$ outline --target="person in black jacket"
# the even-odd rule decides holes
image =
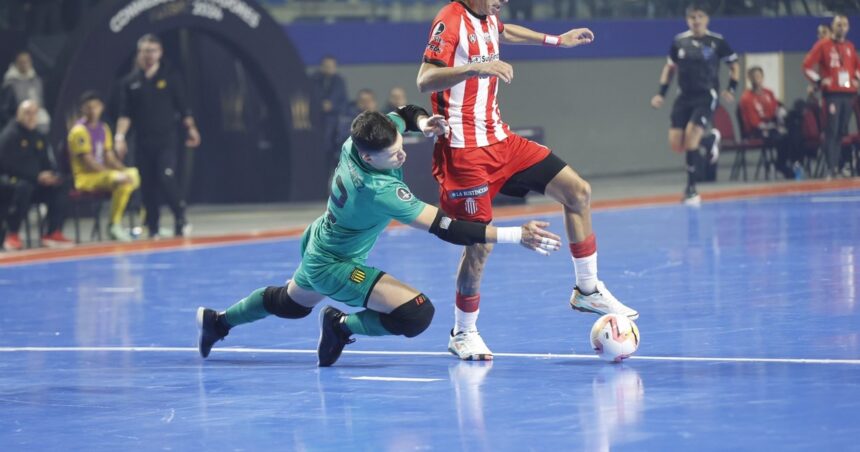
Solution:
[[[46,234],[42,236],[42,243],[48,247],[68,247],[74,244],[62,234],[68,189],[62,178],[56,170],[56,163],[46,137],[36,130],[38,119],[39,106],[35,101],[25,100],[19,106],[16,113],[16,120],[9,123],[0,133],[0,189],[3,193],[2,199],[7,200],[0,208],[0,220],[4,219],[8,232],[3,242],[4,250],[20,250],[22,246],[18,233],[22,222],[32,203],[46,203],[48,207]]]
[[[146,213],[146,224],[151,238],[160,237],[160,206],[162,198],[168,204],[174,216],[176,237],[185,235],[188,225],[185,214],[185,204],[177,178],[178,142],[176,117],[180,117],[186,133],[185,146],[193,149],[200,145],[201,140],[185,94],[184,84],[179,75],[161,62],[162,50],[161,41],[155,35],[147,34],[138,40],[137,68],[122,80],[119,105],[119,114],[114,141],[115,149],[121,161],[127,152],[126,135],[133,126],[136,140],[135,157],[141,180],[141,192]]]

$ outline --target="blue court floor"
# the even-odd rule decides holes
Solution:
[[[272,318],[237,328],[203,361],[196,352],[195,310],[199,304],[223,309],[256,288],[283,283],[298,264],[298,240],[283,240],[0,268],[0,451],[47,450],[356,450],[379,451],[436,450],[584,450],[589,451],[860,450],[860,190],[708,203],[699,208],[666,205],[595,212],[601,278],[620,299],[639,310],[642,344],[636,356],[617,366],[593,358],[586,338],[595,316],[572,311],[567,305],[573,282],[572,264],[566,251],[546,258],[514,245],[497,245],[484,279],[479,327],[497,359],[491,363],[459,362],[445,351],[452,324],[455,269],[461,249],[421,232],[399,227],[383,234],[370,262],[426,293],[438,308],[434,324],[418,338],[358,338],[333,368],[316,368],[317,316],[295,321]],[[552,229],[561,235],[561,217],[551,215]]]

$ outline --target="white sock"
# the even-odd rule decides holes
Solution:
[[[455,306],[455,321],[454,334],[468,330],[476,330],[476,323],[480,309],[473,312],[465,312]]]
[[[581,258],[573,258],[574,268],[575,266],[576,282],[577,286],[583,294],[591,294],[597,290],[598,277],[597,276],[597,252],[589,256]]]

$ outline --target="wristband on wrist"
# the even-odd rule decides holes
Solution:
[[[665,97],[666,94],[669,88],[669,84],[668,83],[664,83],[659,86],[659,95]]]
[[[497,227],[497,243],[520,243],[522,238],[522,227]]]
[[[115,134],[114,139],[116,141],[124,141],[125,137],[125,135],[120,133],[116,133],[118,134]]]
[[[543,38],[543,45],[548,46],[560,46],[561,44],[561,40],[560,36],[554,35],[547,35],[545,34]]]
[[[733,79],[730,79],[728,86],[728,91],[729,91],[734,94],[736,92],[738,85],[738,81]]]

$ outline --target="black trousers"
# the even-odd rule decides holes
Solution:
[[[826,115],[824,153],[827,163],[829,171],[833,173],[839,169],[841,156],[841,140],[847,134],[849,121],[853,112],[854,95],[847,93],[833,93],[824,95],[825,109]]]
[[[44,186],[25,180],[17,179],[13,182],[7,179],[0,186],[0,220],[5,219],[6,231],[13,233],[18,232],[25,216],[33,204],[44,203],[48,206],[46,234],[50,234],[56,231],[61,231],[67,214],[69,185],[65,183],[55,186]]]
[[[168,205],[177,221],[185,223],[185,203],[181,193],[178,181],[177,164],[178,152],[173,140],[169,144],[161,143],[138,143],[135,153],[137,167],[141,177],[141,192],[143,204],[146,211],[146,225],[151,235],[159,232],[160,216],[160,206],[164,202]]]
[[[766,135],[761,131],[756,131],[752,136],[763,140],[766,147],[772,148],[776,150],[776,160],[774,164],[776,170],[783,174],[786,179],[794,179],[794,164],[802,160],[802,156],[797,148],[790,143],[787,135],[779,133],[777,129],[770,129]]]

